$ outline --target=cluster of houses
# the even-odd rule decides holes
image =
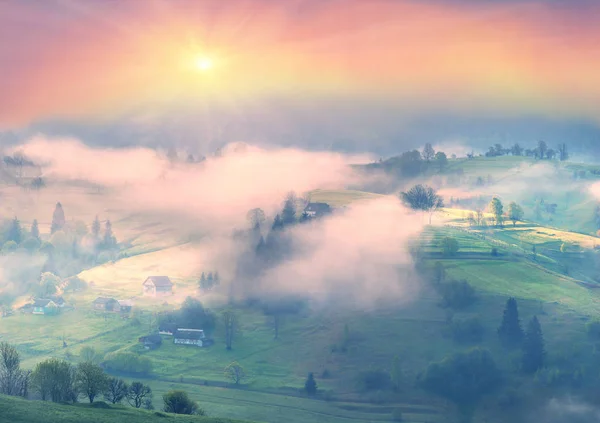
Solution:
[[[149,350],[159,348],[163,340],[162,336],[173,336],[173,343],[179,345],[186,345],[198,347],[207,347],[213,344],[213,340],[207,337],[202,329],[177,328],[171,324],[160,325],[158,333],[148,335],[139,338],[138,342],[143,344],[144,348]]]
[[[124,314],[128,314],[131,312],[133,304],[130,300],[117,300],[113,298],[107,297],[99,297],[94,300],[93,305],[93,309],[97,311],[119,313]]]

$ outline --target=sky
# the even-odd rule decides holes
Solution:
[[[9,41],[0,43],[0,140],[17,140],[35,133],[77,137],[88,143],[104,145],[173,144],[202,150],[233,141],[359,151],[389,151],[409,145],[458,139],[469,144],[499,139],[534,143],[542,136],[551,143],[569,137],[575,142],[594,143],[600,136],[600,3],[591,1],[381,0],[227,0],[77,0],[0,1],[0,39]]]

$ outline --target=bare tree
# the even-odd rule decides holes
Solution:
[[[126,398],[129,390],[129,387],[124,380],[112,377],[108,379],[108,380],[104,394],[105,399],[113,404],[119,403]]]
[[[435,156],[435,151],[430,143],[427,143],[424,148],[422,154],[423,158],[428,162],[430,162]]]
[[[130,405],[136,408],[140,408],[144,404],[144,400],[152,397],[152,391],[150,387],[139,382],[133,382],[129,388],[127,395],[127,400]]]
[[[20,369],[20,356],[15,347],[3,341],[0,345],[0,393],[7,395],[23,395],[23,391],[27,392],[28,378],[28,373]]]

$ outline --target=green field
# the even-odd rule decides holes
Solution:
[[[235,423],[234,420],[210,417],[188,416],[181,416],[159,412],[138,410],[131,407],[119,406],[110,406],[103,403],[96,403],[91,406],[86,404],[68,405],[60,405],[47,402],[35,401],[28,401],[17,398],[0,395],[0,422],[21,423],[80,423],[84,422],[95,423],[119,423],[123,422],[136,423],[172,422],[177,423]]]

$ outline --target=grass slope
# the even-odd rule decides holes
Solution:
[[[48,402],[36,401],[28,401],[18,398],[0,395],[0,422],[25,423],[117,423],[125,422],[136,423],[172,422],[177,423],[242,423],[242,421],[219,418],[192,416],[181,416],[159,412],[139,410],[125,406],[110,406],[104,403],[67,405],[61,405]]]

